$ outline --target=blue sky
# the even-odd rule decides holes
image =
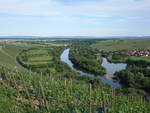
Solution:
[[[150,35],[150,0],[0,0],[0,35],[29,35],[52,36],[126,36],[128,35],[133,36],[146,35]]]

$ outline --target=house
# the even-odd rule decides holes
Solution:
[[[150,50],[146,49],[140,49],[142,50],[133,49],[135,50],[122,51],[121,54],[124,54],[130,56],[142,56],[146,57],[150,56]]]

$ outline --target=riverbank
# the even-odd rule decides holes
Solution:
[[[81,75],[93,78],[101,79],[104,84],[108,84],[109,85],[113,88],[120,88],[121,87],[119,83],[120,82],[115,82],[111,79],[106,78],[105,76],[92,74],[81,71],[83,70],[78,70],[78,69],[74,67],[74,65],[69,58],[69,53],[70,49],[65,49],[61,55],[60,58],[62,62],[66,63],[69,67],[75,71],[76,72],[81,74],[79,75]]]
[[[102,61],[102,57],[98,54],[97,54],[96,50],[93,49],[85,45],[86,46],[81,45],[77,44],[79,45],[74,44],[73,47],[70,48],[69,57],[69,58],[77,69],[81,70],[85,72],[90,73],[97,75],[102,75],[106,74],[106,72],[105,67],[104,69],[101,65]]]

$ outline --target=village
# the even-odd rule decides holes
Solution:
[[[0,39],[0,43],[6,43],[10,41],[6,40]]]
[[[129,56],[133,56],[146,57],[150,56],[150,50],[148,49],[142,49],[140,50],[136,49],[132,49],[134,50],[130,50],[121,52],[121,54],[128,55]]]

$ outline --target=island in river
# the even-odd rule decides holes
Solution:
[[[70,49],[65,49],[61,55],[60,57],[61,61],[65,62],[70,68],[84,76],[93,77],[101,79],[103,82],[103,83],[108,84],[113,88],[117,88],[121,86],[120,85],[119,82],[114,82],[113,79],[107,77],[102,75],[97,75],[89,73],[83,72],[83,71],[78,69],[74,67],[74,65],[69,58],[69,53]],[[116,72],[122,70],[126,68],[126,64],[120,63],[115,64],[113,63],[109,63],[106,58],[103,58],[102,66],[105,68],[106,68],[106,75],[112,75]]]

